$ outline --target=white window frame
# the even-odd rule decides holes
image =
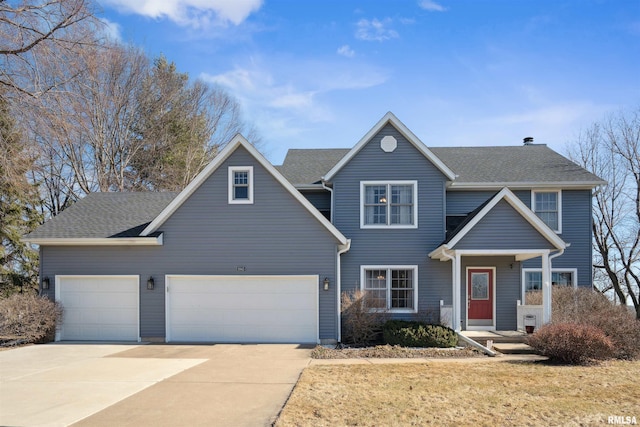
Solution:
[[[562,189],[533,189],[531,192],[531,208],[534,213],[536,212],[536,193],[557,193],[557,205],[558,225],[557,229],[552,230],[558,234],[562,233]],[[539,218],[542,220],[542,218],[538,217]]]
[[[366,270],[387,270],[386,279],[386,306],[385,311],[393,313],[418,313],[418,265],[361,265],[361,272],[360,289],[364,292],[366,292]],[[401,308],[391,308],[391,270],[413,270],[413,275],[412,279],[413,283],[413,309]]]
[[[254,185],[253,184],[253,166],[232,166],[228,168],[228,204],[253,204]],[[248,199],[234,199],[234,190],[235,186],[234,183],[235,173],[238,172],[247,172],[248,176]]]
[[[531,272],[538,273],[543,273],[541,268],[522,268],[521,285],[522,302],[526,301],[526,274]],[[577,280],[578,268],[552,268],[550,273],[564,273],[568,272],[572,274],[572,286],[577,289]]]
[[[417,180],[402,181],[394,180],[389,181],[360,181],[360,229],[414,229],[418,228],[418,184]],[[390,216],[390,185],[412,185],[413,191],[413,207],[412,212],[413,220],[413,224],[389,224]],[[366,186],[381,186],[385,185],[388,187],[387,216],[387,224],[365,224],[366,212],[365,206],[366,194]]]

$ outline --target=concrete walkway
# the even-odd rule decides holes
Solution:
[[[50,344],[0,351],[0,425],[39,426],[139,426],[143,425],[164,426],[188,425],[227,426],[254,426],[269,425],[284,405],[303,368],[309,364],[310,349],[292,345],[117,345],[93,344]]]

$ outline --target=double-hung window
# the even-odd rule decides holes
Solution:
[[[363,181],[361,185],[361,228],[417,228],[417,181],[391,181],[385,182]]]
[[[525,303],[529,300],[528,295],[534,292],[542,290],[542,273],[541,269],[533,269],[525,268],[523,271],[523,281],[524,299]],[[551,274],[551,281],[552,286],[566,286],[577,287],[577,269],[559,269],[553,268]]]
[[[410,312],[412,313],[417,311],[417,286],[418,282],[417,273],[417,266],[362,266],[361,275],[361,288],[370,296],[371,308],[376,309],[382,309],[397,312]]]
[[[233,204],[253,204],[253,167],[249,166],[247,167],[229,167],[228,184],[228,203]]]
[[[561,223],[561,191],[557,190],[551,191],[532,191],[532,209],[541,220],[548,226],[557,233],[561,233],[562,228]]]

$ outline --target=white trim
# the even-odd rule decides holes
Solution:
[[[253,166],[228,166],[228,204],[253,204],[254,187],[253,172]],[[248,199],[234,199],[235,176],[235,172],[247,172],[248,178]]]
[[[337,251],[336,258],[336,305],[337,327],[337,342],[340,343],[341,341],[341,327],[342,323],[341,314],[341,298],[342,294],[341,271],[341,263],[342,259],[341,255],[349,251],[351,243],[351,239],[348,239],[346,245],[339,246]]]
[[[465,309],[466,317],[466,330],[496,330],[496,302],[497,286],[496,267],[467,266],[465,270],[465,294],[466,296],[465,301],[466,311]],[[484,326],[469,326],[469,281],[468,283],[469,276],[469,270],[492,270],[492,282],[491,286],[493,287],[492,316],[492,325]]]
[[[433,152],[429,150],[423,142],[412,132],[391,112],[387,112],[360,140],[326,175],[322,177],[323,180],[330,181],[375,135],[388,123],[392,125],[415,147],[450,180],[454,180],[456,176],[454,172],[443,163]]]
[[[447,184],[448,190],[466,190],[470,189],[479,190],[499,190],[505,187],[515,190],[530,190],[531,188],[544,189],[556,189],[560,187],[566,189],[591,189],[606,184],[606,181],[569,181],[547,182],[538,182],[534,181],[528,182],[461,182],[449,181]]]
[[[283,277],[294,279],[314,279],[318,285],[317,291],[314,295],[316,308],[316,335],[315,339],[317,344],[320,344],[319,332],[320,326],[320,312],[319,293],[324,291],[320,290],[320,275],[200,275],[178,274],[165,274],[165,340],[167,343],[171,342],[170,329],[171,321],[170,300],[171,296],[170,287],[170,282],[171,278],[184,278],[205,279],[209,278],[235,280],[245,279],[249,278],[253,279]]]
[[[61,292],[60,279],[71,278],[85,278],[89,279],[94,278],[104,278],[127,279],[135,279],[137,283],[136,291],[137,289],[137,322],[136,326],[138,331],[137,342],[141,342],[140,329],[140,317],[141,313],[140,306],[140,275],[54,275],[54,281],[55,285],[54,296],[56,302],[60,302]],[[60,341],[64,327],[64,319],[61,323],[60,328],[56,330],[55,337],[55,341]]]
[[[542,268],[522,268],[521,275],[521,294],[523,305],[526,301],[526,292],[525,285],[526,273],[534,272],[538,272],[542,274]],[[551,274],[553,278],[553,273],[557,273],[570,272],[572,275],[572,283],[571,285],[575,288],[577,288],[577,282],[578,268],[551,268]]]
[[[207,179],[211,175],[219,168],[222,164],[237,148],[241,146],[249,152],[257,161],[264,168],[300,203],[343,245],[346,245],[347,241],[346,237],[328,220],[279,172],[275,169],[273,165],[248,142],[242,135],[238,134],[227,145],[212,161],[149,225],[143,231],[140,235],[145,236],[157,230]]]
[[[366,277],[365,270],[387,270],[386,303],[387,305],[386,310],[391,313],[418,313],[418,266],[416,265],[360,265],[360,288],[363,292],[365,289]],[[413,270],[413,309],[394,309],[390,307],[391,297],[391,277],[390,270]]]
[[[163,245],[163,235],[161,234],[156,237],[125,237],[121,238],[117,237],[111,238],[46,238],[24,239],[25,242],[42,246],[159,246]]]
[[[566,248],[567,244],[552,230],[509,189],[505,187],[493,197],[475,217],[470,221],[448,242],[431,251],[428,256],[435,259],[442,259],[442,252],[453,249],[456,244],[467,234],[496,206],[498,202],[504,199],[545,238],[556,248],[560,250]],[[516,250],[515,253],[520,254],[532,253],[536,252],[540,254],[541,250]],[[479,251],[483,254],[490,254],[495,251]],[[504,253],[510,251],[497,250],[496,253]],[[522,260],[527,258],[519,258]]]
[[[535,214],[536,210],[536,202],[535,197],[536,193],[557,193],[557,206],[558,224],[558,228],[553,231],[560,235],[562,232],[562,190],[555,188],[536,188],[531,190],[531,209]]]
[[[414,229],[418,228],[418,180],[388,180],[386,181],[360,181],[360,229]],[[413,187],[412,195],[413,201],[412,213],[413,219],[413,224],[365,224],[365,186],[373,186],[371,185],[387,186],[387,222],[389,222],[391,216],[389,207],[391,206],[390,198],[391,198],[390,186],[397,185],[412,185]]]

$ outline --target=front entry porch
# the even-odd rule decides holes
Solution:
[[[551,260],[563,254],[567,244],[523,203],[515,194],[505,187],[467,216],[457,228],[448,233],[444,242],[429,253],[429,258],[451,263],[451,301],[441,301],[441,314],[449,308],[445,316],[449,318],[451,327],[456,331],[483,330],[514,330],[524,327],[524,317],[519,320],[519,314],[533,316],[540,321],[539,325],[551,322]],[[527,314],[520,302],[524,298],[521,275],[523,260],[540,259],[542,301],[540,314],[538,308],[531,308]]]

